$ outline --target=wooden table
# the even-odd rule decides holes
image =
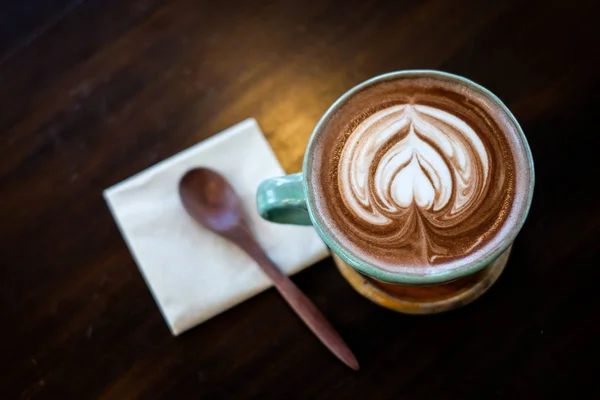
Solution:
[[[2,5],[0,52],[0,234],[1,398],[108,399],[216,399],[241,398],[280,399],[430,399],[599,398],[597,341],[600,337],[600,235],[599,146],[600,74],[598,32],[600,5],[595,1],[392,1],[380,4],[366,1],[323,1],[65,0],[53,2],[13,1]],[[409,317],[377,307],[353,292],[328,259],[293,278],[329,317],[358,356],[363,368],[358,374],[341,365],[313,337],[272,289],[177,338],[170,334],[100,195],[103,189],[249,116],[257,119],[287,172],[298,171],[311,130],[327,107],[346,90],[365,79],[384,72],[413,68],[435,68],[467,76],[500,95],[522,124],[536,161],[537,184],[530,216],[517,241],[507,270],[490,292],[468,307],[439,316]]]

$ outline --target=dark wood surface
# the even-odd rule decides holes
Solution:
[[[0,355],[0,398],[132,399],[235,398],[503,399],[508,398],[599,398],[597,341],[600,337],[600,212],[599,174],[600,46],[597,40],[600,9],[598,1],[481,1],[451,0],[370,2],[366,1],[328,1],[66,0],[53,2],[15,1],[2,3],[0,54]],[[537,182],[531,214],[515,245],[507,270],[488,294],[466,308],[434,317],[408,317],[377,307],[353,292],[328,259],[293,278],[327,315],[358,356],[363,370],[357,373],[340,364],[311,334],[272,289],[175,339],[170,334],[100,195],[103,189],[249,116],[257,119],[287,172],[298,171],[310,132],[325,109],[349,87],[379,73],[411,68],[435,68],[467,76],[498,94],[521,122],[535,157]]]

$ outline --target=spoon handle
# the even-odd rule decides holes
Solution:
[[[246,240],[244,249],[259,265],[262,269],[271,279],[275,287],[289,305],[317,337],[332,353],[349,367],[355,370],[359,370],[359,365],[357,360],[354,355],[337,332],[309,298],[294,284],[288,276],[282,273],[266,254],[260,245],[254,240]]]

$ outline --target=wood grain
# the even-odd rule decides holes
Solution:
[[[30,12],[36,1],[2,3],[1,21],[17,28],[0,30],[0,298],[2,373],[0,377],[0,398],[122,399],[243,398],[497,399],[512,398],[597,398],[600,394],[594,378],[599,353],[592,350],[598,337],[600,204],[598,181],[600,59],[597,29],[600,6],[596,1],[503,1],[449,0],[370,2],[354,0],[296,1],[94,0],[61,2]],[[353,373],[330,357],[271,289],[176,339],[171,336],[102,199],[101,190],[245,118],[255,116],[287,172],[298,172],[310,132],[328,105],[353,85],[379,73],[410,68],[435,68],[466,76],[494,91],[518,117],[529,140],[536,164],[537,184],[530,216],[516,243],[506,271],[490,292],[464,309],[432,317],[406,317],[372,305],[352,290],[328,259],[293,278],[331,321],[361,361],[361,373]]]

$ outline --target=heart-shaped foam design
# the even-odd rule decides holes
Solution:
[[[357,217],[370,224],[385,225],[402,216],[412,207],[419,207],[423,213],[429,215],[428,221],[437,227],[439,221],[444,220],[446,224],[465,215],[469,208],[475,207],[485,192],[489,171],[489,159],[484,144],[473,129],[458,117],[443,110],[424,105],[404,104],[385,108],[374,113],[358,125],[349,136],[341,152],[339,186],[344,201]]]

